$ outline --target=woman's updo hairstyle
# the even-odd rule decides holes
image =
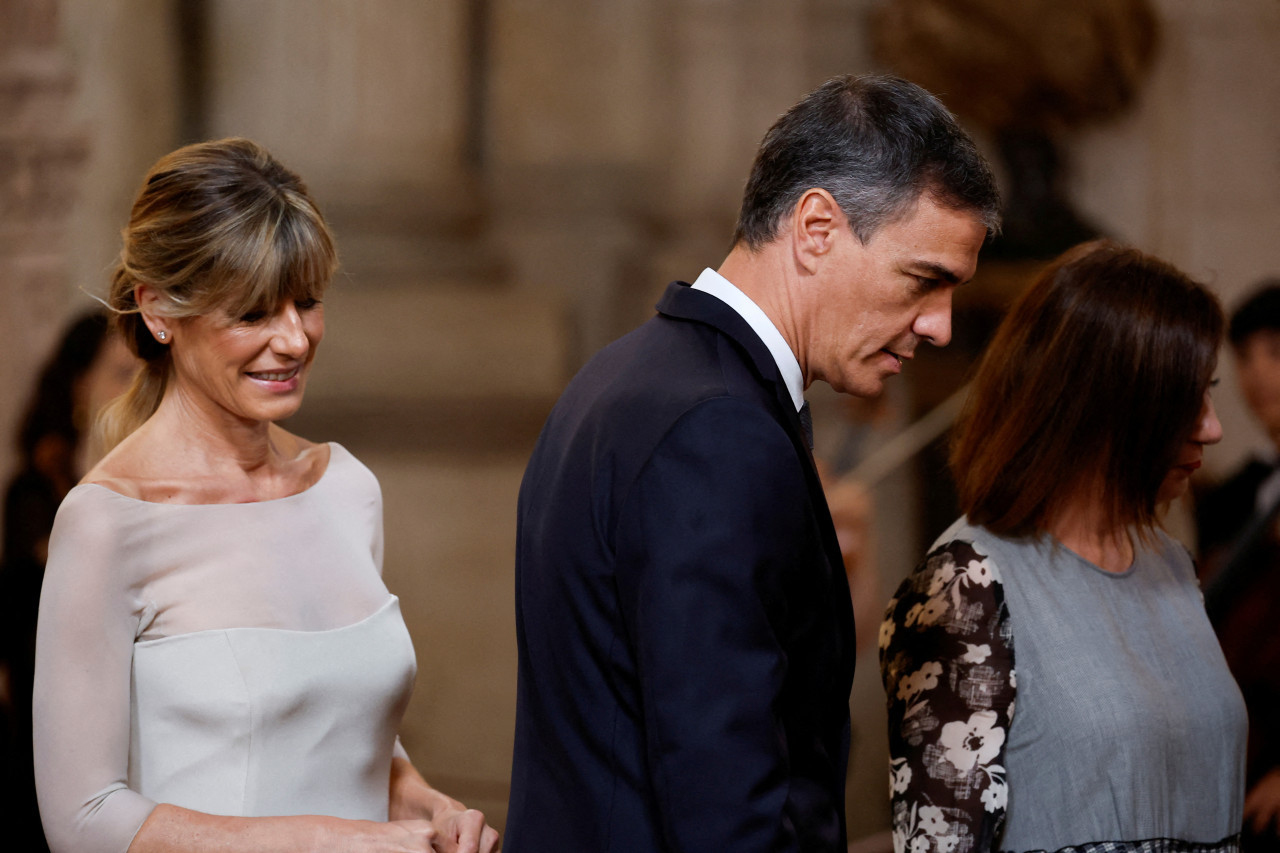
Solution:
[[[160,295],[159,312],[173,319],[196,317],[216,309],[235,316],[257,311],[273,312],[283,300],[319,299],[337,268],[337,254],[330,231],[299,177],[279,163],[262,146],[241,137],[185,146],[163,157],[151,168],[133,205],[118,264],[112,276],[107,303],[127,345],[145,362],[132,387],[103,413],[101,426],[107,448],[115,445],[152,415],[162,399],[170,368],[169,347],[155,340],[142,318],[135,297],[135,287],[146,284]]]

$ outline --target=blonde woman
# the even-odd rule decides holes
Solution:
[[[115,446],[66,498],[55,521],[39,621],[35,691],[35,754],[39,799],[46,832],[54,853],[181,851],[494,851],[498,838],[481,816],[427,785],[396,740],[417,665],[397,600],[383,585],[381,494],[373,475],[340,445],[308,442],[275,424],[298,410],[324,325],[323,293],[338,263],[331,234],[299,179],[251,141],[230,139],[180,148],[154,165],[135,202],[108,300],[125,338],[145,363],[135,384],[107,415]]]

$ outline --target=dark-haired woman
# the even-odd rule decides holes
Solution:
[[[72,320],[39,375],[18,432],[18,466],[4,493],[3,550],[0,556],[0,668],[8,671],[7,715],[10,722],[1,735],[6,749],[1,765],[0,826],[29,853],[46,850],[37,810],[33,773],[31,708],[37,610],[51,530],[58,505],[88,467],[99,456],[88,427],[101,406],[126,390],[139,364],[118,335],[111,332],[106,315],[93,310]]]
[[[481,815],[427,786],[399,746],[397,732],[415,674],[414,652],[395,598],[382,583],[382,521],[380,488],[370,471],[339,445],[309,442],[274,423],[297,411],[325,324],[321,299],[337,263],[328,228],[298,177],[248,140],[231,139],[181,148],[153,166],[135,202],[108,300],[127,341],[145,363],[131,390],[106,412],[115,446],[64,499],[53,528],[38,627],[34,739],[37,785],[45,830],[54,853],[249,851],[493,851],[498,840]]]
[[[1160,507],[1183,493],[1206,445],[1219,441],[1222,432],[1208,394],[1224,320],[1213,295],[1167,264],[1129,248],[1099,241],[1077,247],[1056,260],[1014,304],[984,355],[956,430],[951,460],[964,513],[896,592],[881,631],[881,669],[888,700],[895,850],[915,853],[989,851],[1211,851],[1236,849],[1243,805],[1244,706],[1207,620],[1190,556],[1159,527]]]

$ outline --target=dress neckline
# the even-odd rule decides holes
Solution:
[[[1127,567],[1120,571],[1114,571],[1104,568],[1080,554],[1051,534],[1045,532],[1044,541],[1048,547],[1050,554],[1057,553],[1065,555],[1066,559],[1095,574],[1118,580],[1132,577],[1137,573],[1144,553],[1150,549],[1136,534],[1130,535],[1134,545],[1133,559]]]
[[[217,507],[260,506],[296,500],[317,490],[329,477],[334,467],[335,455],[346,450],[336,442],[325,442],[330,452],[324,470],[316,480],[304,489],[281,497],[254,501],[195,503],[172,503],[147,500],[129,496],[96,482],[84,483],[75,486],[72,491],[83,489],[98,489],[124,501],[147,506],[168,507],[195,507],[200,508]]]
[[[300,638],[329,636],[361,629],[380,619],[388,612],[399,612],[399,597],[388,592],[388,597],[375,610],[353,622],[328,628],[304,629],[247,625],[218,628],[206,628],[164,636],[135,640],[134,647],[149,647],[181,641],[191,641],[205,638],[239,634],[261,634],[281,636],[295,636]]]

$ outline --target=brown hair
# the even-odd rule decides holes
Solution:
[[[160,159],[150,170],[133,205],[120,256],[106,299],[127,344],[145,362],[132,387],[104,412],[100,424],[107,448],[115,445],[154,413],[163,395],[170,367],[169,348],[157,342],[141,319],[134,289],[144,283],[158,291],[163,316],[178,318],[197,316],[218,308],[235,315],[256,311],[272,311],[284,299],[320,298],[337,268],[336,249],[327,225],[299,177],[275,160],[264,148],[247,139],[232,138],[182,147]]]
[[[1043,531],[1051,513],[1080,490],[1100,482],[1102,503],[1118,526],[1135,525],[1143,535],[1155,527],[1157,491],[1198,419],[1214,369],[1225,320],[1217,300],[1209,291],[1166,262],[1109,240],[1075,246],[1051,263],[1013,305],[984,354],[953,436],[950,460],[963,511],[971,521],[1002,535],[1028,535]]]

